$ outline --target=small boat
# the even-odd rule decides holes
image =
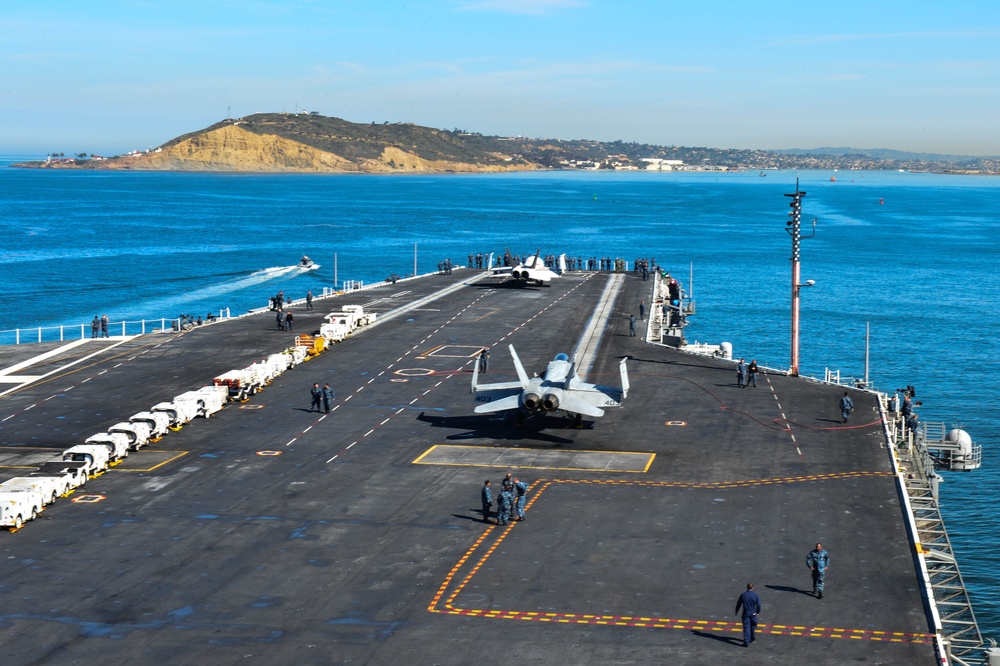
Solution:
[[[303,255],[297,267],[303,270],[311,270],[319,268],[319,265],[314,263],[307,255]]]

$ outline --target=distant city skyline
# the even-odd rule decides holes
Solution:
[[[360,0],[88,1],[6,5],[0,29],[0,154],[45,154],[49,152],[112,154],[147,148],[226,118],[261,112],[313,111],[355,122],[401,122],[487,134],[762,150],[843,146],[961,155],[1000,156],[1000,133],[995,119],[1000,102],[1000,2],[968,0],[958,6],[920,0],[871,3],[736,2],[694,3],[636,0],[419,0],[371,3]]]

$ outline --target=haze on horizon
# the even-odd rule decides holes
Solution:
[[[769,149],[845,146],[950,154],[1000,156],[996,111],[1000,104],[1000,2],[969,0],[960,7],[925,0],[827,3],[732,1],[685,3],[656,0],[413,0],[408,2],[351,0],[100,1],[57,1],[6,5],[0,29],[0,154],[93,153],[109,155],[152,146],[226,118],[266,111],[314,111],[356,122],[404,122],[492,134],[726,148]]]

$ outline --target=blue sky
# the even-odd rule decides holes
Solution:
[[[0,28],[0,153],[89,152],[111,154],[152,146],[223,119],[264,111],[308,110],[357,122],[402,121],[449,129],[456,127],[489,134],[630,141],[719,148],[868,147],[973,155],[1000,155],[1000,1],[853,1],[822,2],[626,0],[327,0],[71,1],[5,3]]]

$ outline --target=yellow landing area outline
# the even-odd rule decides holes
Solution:
[[[581,450],[565,451],[548,451],[527,449],[474,446],[434,445],[418,457],[412,464],[501,468],[506,469],[541,469],[565,471],[593,471],[627,473],[646,473],[653,462],[656,454],[645,452],[614,452]]]
[[[456,605],[455,601],[508,535],[519,526],[516,521],[506,526],[489,526],[451,569],[431,600],[427,610],[433,613],[500,619],[566,624],[599,625],[722,632],[742,634],[742,622],[689,619],[649,616],[561,613],[496,609],[463,608]],[[864,477],[893,478],[892,472],[847,472],[778,478],[699,483],[633,480],[568,480],[552,479],[536,481],[532,486],[527,511],[543,496],[546,490],[557,484],[592,484],[676,488],[738,488]],[[764,634],[906,643],[932,644],[934,636],[930,634],[814,626],[758,623],[756,631]],[[498,530],[499,536],[487,543]],[[486,548],[484,552],[476,558],[478,552]]]

